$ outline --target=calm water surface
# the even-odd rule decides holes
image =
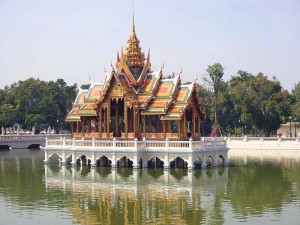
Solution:
[[[145,169],[141,170],[79,167],[61,166],[56,163],[44,165],[42,161],[45,155],[39,150],[25,150],[0,151],[0,224],[122,224],[265,224],[300,224],[300,162],[295,159],[281,158],[272,159],[250,158],[232,158],[230,168],[224,168],[189,171],[180,169],[176,170],[161,170]]]

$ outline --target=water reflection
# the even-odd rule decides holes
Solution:
[[[71,204],[66,207],[78,223],[86,223],[91,224],[97,222],[106,222],[109,224],[121,223],[128,224],[154,223],[167,224],[180,224],[199,223],[205,220],[209,215],[208,211],[212,209],[214,204],[223,198],[215,198],[220,195],[224,197],[227,187],[228,168],[224,168],[213,170],[203,170],[190,172],[186,170],[169,170],[155,169],[139,170],[121,168],[117,169],[105,168],[89,168],[83,167],[81,169],[65,166],[61,166],[59,171],[54,165],[45,165],[45,182],[47,190],[61,190],[65,193],[70,191],[72,196]],[[217,215],[219,220],[223,220],[222,215]]]
[[[300,176],[299,178],[300,164],[295,160],[287,158],[273,159],[247,158],[247,165],[244,158],[231,158],[232,167],[191,171],[180,169],[176,170],[150,169],[137,170],[133,169],[119,168],[118,169],[63,166],[56,164],[43,165],[43,154],[37,151],[24,151],[22,152],[0,152],[0,219],[7,215],[8,209],[3,206],[14,205],[10,209],[16,215],[22,215],[26,212],[30,212],[31,217],[38,218],[38,214],[42,212],[47,216],[54,212],[59,212],[58,223],[91,224],[236,224],[240,222],[274,224],[272,216],[276,215],[277,222],[281,224],[288,221],[292,224],[291,219],[296,217],[292,213],[300,209]],[[22,219],[21,224],[33,224],[29,221]]]

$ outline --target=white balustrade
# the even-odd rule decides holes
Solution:
[[[73,150],[79,149],[83,149],[106,150],[110,149],[115,150],[146,150],[164,150],[168,151],[177,150],[187,150],[191,151],[208,150],[220,148],[226,148],[226,140],[221,140],[215,139],[213,140],[209,139],[205,139],[201,141],[194,141],[191,139],[188,141],[170,141],[169,139],[163,140],[147,140],[145,139],[141,141],[137,139],[131,140],[118,140],[114,138],[113,140],[101,140],[89,139],[87,140],[83,138],[81,139],[67,139],[63,138],[59,139],[54,139],[46,138],[47,148],[59,148],[64,149],[69,148]]]

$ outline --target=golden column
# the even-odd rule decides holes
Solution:
[[[88,126],[87,133],[91,133],[91,117],[88,117]]]
[[[106,117],[107,123],[107,138],[110,138],[110,133],[109,135],[110,131],[110,100],[109,98],[107,109],[107,119]]]
[[[186,111],[184,114],[183,127],[183,137],[186,138],[187,136],[187,129],[186,124],[187,126],[186,117]]]
[[[135,106],[133,109],[133,124],[134,128],[133,126],[134,131],[132,132],[134,132],[134,136],[137,137],[138,131],[138,126],[137,128],[138,124],[138,110]]]
[[[107,107],[105,107],[104,110],[104,131],[102,131],[107,133]]]
[[[72,122],[70,123],[71,127],[71,132],[73,135],[74,131],[74,122]]]
[[[195,112],[196,114],[195,109],[194,107],[192,111],[193,117],[193,131],[192,138],[196,138],[196,117]]]
[[[149,119],[149,133],[152,133],[152,119],[151,115],[147,116],[149,117],[148,121]]]
[[[99,137],[102,138],[102,106],[100,106],[99,112],[100,110],[99,115]]]
[[[144,138],[146,138],[146,118],[145,117],[147,116],[143,115],[143,128]]]
[[[79,133],[80,132],[80,128],[79,123],[77,120],[76,132]]]
[[[202,137],[201,136],[201,132],[200,134],[201,128],[201,120],[199,114],[197,117],[198,126],[198,130],[197,128],[198,132],[198,138]]]
[[[178,128],[178,137],[180,140],[181,136],[181,120],[177,120]]]
[[[81,129],[82,137],[84,137],[84,117],[81,117]]]
[[[128,136],[128,108],[124,99],[124,117],[125,131],[125,137],[127,140]]]
[[[119,112],[118,99],[116,100],[115,113],[115,118],[116,122],[115,120],[116,125],[115,123],[116,129],[116,136],[119,136]]]
[[[163,127],[164,139],[166,139],[166,122],[167,121],[163,120]]]

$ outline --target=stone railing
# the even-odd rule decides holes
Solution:
[[[233,137],[219,137],[215,139],[219,140],[236,141],[245,141],[243,142],[252,141],[275,141],[282,142],[291,141],[300,142],[300,137],[250,137],[252,136],[237,137],[231,136]]]
[[[228,147],[232,150],[241,150],[245,149],[245,150],[249,149],[254,150],[287,150],[291,149],[300,150],[300,138],[298,137],[249,137],[245,136],[243,137],[232,137],[218,138],[218,140],[226,140],[227,142]]]
[[[45,148],[52,149],[50,148],[57,149],[83,149],[106,150],[143,150],[184,150],[182,149],[190,150],[197,150],[222,149],[227,149],[227,145],[226,140],[210,139],[211,138],[204,139],[200,141],[194,141],[191,139],[187,141],[176,141],[167,139],[165,140],[145,140],[147,139],[140,140],[136,139],[130,140],[117,140],[115,137],[111,140],[103,140],[87,139],[81,138],[83,139],[68,139],[64,138],[58,139],[47,139]]]
[[[67,134],[58,134],[42,135],[25,135],[21,134],[23,135],[0,135],[0,140],[10,140],[15,139],[19,140],[36,139],[45,139],[46,137],[48,138],[55,139],[59,139],[64,137],[67,138],[71,137],[71,135]]]

